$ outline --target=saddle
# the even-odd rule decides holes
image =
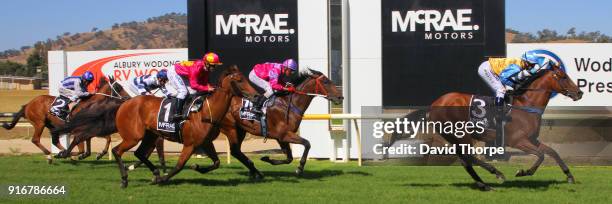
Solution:
[[[276,95],[272,95],[271,97],[266,100],[263,104],[262,109],[260,114],[254,106],[252,101],[242,97],[242,105],[239,111],[240,119],[245,120],[252,121],[256,121],[260,123],[260,127],[262,135],[266,140],[267,136],[267,117],[266,119],[267,112],[267,108],[275,105],[277,97]]]
[[[177,131],[175,129],[177,121],[174,121],[172,117],[177,107],[173,98],[165,98],[161,101],[160,108],[158,111],[157,118],[157,130],[171,133],[175,133]],[[184,106],[182,112],[187,118],[189,114],[193,112],[197,112],[201,110],[205,99],[208,95],[197,95],[193,96],[191,95],[187,97],[185,103],[189,105]],[[175,134],[177,138],[171,138],[180,143],[182,143],[182,135],[178,134]],[[184,120],[178,121],[179,125],[178,126],[181,130]]]
[[[49,110],[49,113],[54,116],[58,117],[59,119],[63,121],[67,121],[70,113],[71,107],[70,109],[71,100],[66,97],[60,95],[60,96],[55,97],[53,101]],[[73,105],[74,108],[78,103],[77,101],[77,104]]]

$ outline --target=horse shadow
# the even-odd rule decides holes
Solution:
[[[494,188],[501,189],[518,188],[535,190],[540,191],[544,191],[548,190],[551,186],[565,183],[567,182],[555,180],[514,180],[512,181],[507,181],[503,183],[486,183],[490,186]],[[440,188],[450,186],[446,184],[434,183],[409,183],[402,186],[408,187],[429,188]],[[464,183],[453,183],[449,185],[451,186],[458,187],[462,187],[474,189],[479,189],[474,182],[466,182]]]
[[[261,180],[252,180],[248,178],[248,172],[241,172],[237,173],[245,178],[218,179],[200,178],[184,178],[186,179],[179,178],[173,179],[161,185],[164,186],[171,186],[185,184],[190,184],[206,186],[229,186],[248,185],[275,182],[296,183],[300,183],[300,180],[323,180],[324,178],[340,176],[346,174],[367,176],[371,176],[371,174],[363,172],[357,172],[353,171],[349,172],[345,172],[338,170],[330,170],[312,171],[306,170],[299,176],[292,172],[280,171],[261,171],[265,178]],[[147,181],[149,180],[143,179],[141,181]]]
[[[490,186],[494,188],[504,189],[515,188],[529,189],[533,190],[544,191],[549,190],[550,186],[568,183],[564,181],[552,180],[513,180],[511,181],[507,181],[503,183],[486,183]],[[467,183],[454,183],[450,185],[458,187],[468,187],[474,189],[479,189],[472,181]]]

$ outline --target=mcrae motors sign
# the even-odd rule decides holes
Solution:
[[[420,44],[441,43],[445,44],[450,43],[483,43],[483,33],[484,29],[483,18],[483,8],[484,4],[482,0],[462,1],[449,1],[433,0],[431,1],[383,1],[382,22],[384,35],[389,38],[397,39],[398,43],[409,43]]]

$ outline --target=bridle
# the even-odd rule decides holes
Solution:
[[[569,93],[569,88],[563,85],[567,83],[561,83],[563,82],[567,82],[565,81],[570,79],[567,76],[563,77],[559,76],[560,74],[560,69],[555,69],[551,72],[553,72],[553,78],[559,85],[561,89],[561,94],[566,95]],[[530,91],[542,92],[549,93],[556,92],[554,91],[549,89],[539,88],[534,89],[532,88],[521,88],[521,90]],[[551,70],[546,70],[549,71]]]
[[[322,79],[324,75],[319,75],[321,76],[315,77],[317,78],[311,77],[315,79],[315,89],[314,93],[312,93],[304,92],[300,90],[296,90],[295,92],[296,94],[313,96],[318,97],[328,98],[328,91],[326,90],[324,85],[322,84],[321,79]]]
[[[95,94],[117,99],[121,100],[125,100],[124,97],[121,96],[120,92],[115,89],[114,86],[114,85],[118,83],[117,81],[113,81],[112,83],[109,81],[107,81],[107,83],[109,86],[111,90],[111,95],[97,92]],[[118,96],[115,96],[116,95]]]

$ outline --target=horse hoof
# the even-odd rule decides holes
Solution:
[[[522,170],[518,170],[515,176],[516,177],[520,177],[527,176],[527,175],[526,171],[525,171],[521,169]]]
[[[263,180],[264,176],[259,172],[255,172],[257,173],[250,173],[250,179],[254,181],[258,181]]]
[[[101,158],[107,154],[107,152],[101,152],[103,153],[98,153],[96,157],[96,160],[100,160]]]
[[[82,160],[90,156],[90,154],[82,154],[78,156],[78,160]]]
[[[189,168],[193,170],[195,170],[199,169],[199,165],[198,164],[194,164],[189,167]],[[164,172],[165,174],[165,171]]]
[[[46,163],[51,164],[53,163],[53,159],[51,155],[47,155],[47,159],[46,157],[47,161],[48,162]]]
[[[133,171],[135,168],[135,166],[133,165],[129,165],[131,166],[127,167],[128,172],[129,171]]]
[[[506,179],[504,175],[500,173],[495,175],[497,176],[496,177],[500,183],[504,183]]]
[[[303,170],[299,168],[295,170],[296,175],[298,176],[302,176],[303,174]]]
[[[163,183],[162,182],[162,178],[160,176],[156,176],[152,178],[152,180],[151,185],[155,185]]]
[[[571,184],[575,184],[575,180],[573,176],[571,176],[567,178],[568,183]]]
[[[270,163],[271,161],[269,156],[263,156],[265,157],[261,157],[260,160],[266,162]]]
[[[477,187],[482,191],[490,191],[494,189],[489,186],[481,182],[476,182]]]
[[[121,182],[121,188],[123,189],[127,188],[128,184],[128,182],[124,180],[122,181]]]

